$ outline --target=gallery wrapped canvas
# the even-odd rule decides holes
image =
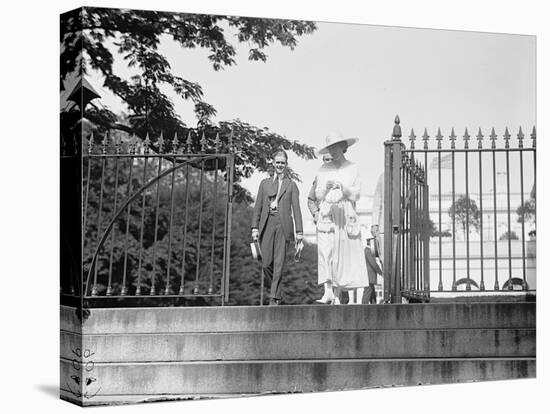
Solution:
[[[60,211],[61,397],[80,406],[325,391],[528,378],[536,376],[536,196],[535,37],[525,36],[160,11],[83,7],[60,15]]]

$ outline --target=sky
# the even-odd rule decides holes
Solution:
[[[536,40],[534,36],[332,23],[318,23],[318,28],[313,34],[300,37],[294,51],[274,44],[267,49],[267,63],[247,61],[247,45],[235,43],[237,51],[236,65],[215,72],[207,59],[208,51],[199,49],[183,49],[168,38],[163,39],[160,50],[168,59],[175,74],[202,85],[205,99],[218,110],[216,121],[238,119],[260,127],[266,127],[291,139],[320,148],[329,132],[338,131],[348,137],[359,137],[359,142],[350,148],[346,154],[351,161],[361,164],[362,193],[373,194],[378,175],[383,172],[383,142],[391,137],[395,115],[399,114],[404,137],[408,136],[413,127],[418,138],[426,128],[432,139],[438,128],[448,137],[453,126],[460,137],[466,127],[473,139],[479,127],[487,136],[493,126],[500,135],[507,126],[514,137],[520,125],[527,135],[535,123]],[[306,211],[306,196],[321,160],[305,161],[291,154],[289,163],[301,177],[300,189],[302,210]],[[121,102],[102,86],[102,77],[93,73],[89,80],[102,96],[102,103],[116,112],[123,109]],[[196,122],[191,105],[172,94],[176,110],[184,122],[193,126]],[[242,183],[254,196],[264,173],[259,173]],[[115,72],[124,75],[132,73],[119,57],[115,62]]]

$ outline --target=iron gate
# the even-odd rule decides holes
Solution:
[[[425,168],[419,160],[415,159],[414,154],[407,153],[400,139],[401,133],[399,117],[396,118],[391,141],[385,142],[385,170],[384,199],[390,201],[384,203],[384,228],[386,233],[384,240],[384,301],[401,302],[402,295],[410,300],[428,300],[430,292],[429,235],[426,231],[426,223],[429,219],[429,190],[425,178]]]
[[[82,297],[89,303],[105,303],[108,299],[116,301],[145,298],[148,305],[162,305],[184,299],[198,298],[223,305],[228,299],[228,291],[234,157],[231,153],[232,135],[220,139],[219,135],[207,138],[203,132],[198,144],[190,131],[183,146],[176,134],[170,142],[161,135],[153,145],[148,135],[142,142],[135,137],[112,132],[105,135],[100,143],[92,135],[86,142],[82,158],[82,234],[83,272]],[[65,293],[76,292],[72,283]],[[193,147],[201,149],[192,153]],[[228,152],[220,152],[220,146]]]

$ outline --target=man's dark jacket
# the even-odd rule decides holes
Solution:
[[[367,270],[369,282],[369,284],[377,284],[377,274],[382,274],[382,271],[378,264],[374,255],[369,247],[365,247],[364,252],[367,266]]]
[[[294,222],[296,227],[296,233],[303,233],[303,228],[302,217],[299,202],[299,191],[295,182],[290,179],[285,177],[282,182],[278,200],[278,210],[286,241],[294,241]],[[266,178],[260,184],[253,212],[252,224],[251,228],[258,228],[261,239],[266,224],[270,209],[270,197],[276,196],[277,192],[277,182],[272,178]]]

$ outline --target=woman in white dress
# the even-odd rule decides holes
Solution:
[[[358,166],[346,159],[344,155],[348,147],[356,142],[356,138],[346,139],[339,134],[332,134],[326,137],[326,146],[320,150],[319,154],[329,153],[332,157],[332,162],[323,164],[318,173],[315,180],[315,197],[319,208],[316,214],[318,249],[318,283],[324,285],[325,290],[323,297],[317,302],[324,303],[339,303],[338,294],[340,290],[348,290],[350,294],[350,303],[361,303],[362,289],[368,285],[368,275],[363,250],[360,227],[355,208],[355,204],[360,195],[360,178]]]

